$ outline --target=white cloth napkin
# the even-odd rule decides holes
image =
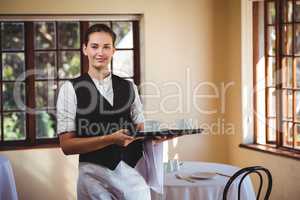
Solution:
[[[144,148],[143,157],[140,159],[135,168],[144,178],[147,183],[152,190],[158,193],[163,194],[163,184],[164,180],[163,173],[163,143],[156,144],[152,144],[152,140],[149,140],[144,142]]]

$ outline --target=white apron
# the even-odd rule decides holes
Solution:
[[[129,166],[122,160],[114,170],[110,170],[109,168],[94,164],[85,162],[79,162],[79,176],[77,184],[77,199],[80,200],[151,200],[150,187],[152,192],[163,194],[163,162],[162,158],[163,144],[153,145],[151,141],[146,141],[143,156],[136,165],[136,169]]]
[[[149,200],[151,199],[149,186],[146,183],[144,179],[136,170],[125,163],[122,160],[114,170],[110,170],[109,168],[94,164],[81,162],[79,165],[79,176],[77,184],[77,199],[80,200]]]

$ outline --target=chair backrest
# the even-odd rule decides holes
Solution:
[[[272,176],[269,170],[263,167],[259,166],[251,166],[253,167],[249,167],[243,168],[238,171],[232,176],[230,178],[226,184],[226,185],[223,192],[223,200],[226,200],[229,189],[232,183],[241,175],[243,175],[239,182],[238,187],[238,200],[240,200],[240,192],[242,183],[246,177],[246,176],[253,173],[258,175],[259,177],[259,188],[256,199],[258,200],[261,194],[261,192],[263,184],[263,177],[261,173],[262,172],[263,172],[267,175],[268,183],[268,184],[264,200],[268,200],[272,189]]]

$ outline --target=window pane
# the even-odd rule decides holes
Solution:
[[[288,119],[293,119],[293,92],[290,90],[288,90]]]
[[[268,119],[268,139],[269,143],[271,141],[275,141],[276,139],[276,120],[275,118],[273,119]]]
[[[56,52],[36,52],[35,55],[35,65],[36,71],[35,78],[38,79],[51,79],[56,78]]]
[[[293,2],[291,1],[287,1],[285,2],[284,2],[283,17],[284,22],[290,22],[292,21],[293,9]]]
[[[11,109],[24,110],[25,108],[25,84],[22,82],[17,82],[13,83],[3,83],[2,87],[3,89],[3,109],[6,110],[13,110]]]
[[[292,58],[288,57],[286,57],[282,59],[282,81],[283,87],[285,87],[292,88],[293,78],[293,62]]]
[[[2,50],[24,50],[24,23],[19,23],[3,22],[1,25],[1,38]]]
[[[298,23],[300,20],[300,1],[296,0],[295,3],[295,19]]]
[[[26,133],[24,132],[26,131],[25,126],[25,114],[22,112],[11,112],[9,113],[4,113],[3,115],[4,125],[3,123],[4,129],[4,139],[5,141],[12,140],[24,140],[25,138]]]
[[[283,136],[284,134],[283,142],[283,146],[292,147],[293,143],[293,131],[292,133],[293,128],[293,124],[291,123],[283,123]]]
[[[133,70],[134,69],[133,64],[133,51],[129,50],[120,51],[116,51],[113,58],[113,72],[117,75],[121,76],[122,77],[132,77],[134,73]]]
[[[273,26],[269,26],[271,27],[268,27],[267,31],[267,35],[268,51],[267,49],[268,55],[273,56],[275,55],[276,40],[276,36],[275,27]]]
[[[25,76],[25,68],[24,53],[3,53],[2,56],[2,64],[3,68],[2,72],[3,80],[15,80],[17,79],[21,81],[22,80],[24,80]]]
[[[55,99],[56,82],[54,81],[36,81],[35,84],[36,102],[36,108],[40,109],[43,108],[54,108],[55,106]]]
[[[133,48],[133,33],[132,22],[113,22],[112,25],[113,30],[116,34],[117,35],[116,42],[115,44],[116,48]]]
[[[35,49],[52,49],[56,48],[56,31],[55,22],[35,22]]]
[[[63,51],[59,53],[59,77],[62,78],[72,78],[76,77],[80,75],[80,52],[78,51]]]
[[[295,119],[300,122],[300,91],[296,91],[295,93],[296,97],[294,98],[296,98],[295,107]]]
[[[299,58],[295,58],[296,72],[296,83],[295,83],[297,88],[300,88],[300,59]]]
[[[274,24],[275,22],[275,18],[276,14],[274,13],[276,13],[275,6],[275,2],[268,2],[267,6],[268,12],[267,10],[268,14],[268,24]]]
[[[80,31],[79,22],[58,22],[58,26],[59,48],[63,49],[72,48],[80,48],[80,36],[79,29]]]
[[[292,91],[290,90],[283,90],[282,94],[282,98],[283,106],[282,105],[283,113],[283,119],[286,120],[291,121],[293,120],[292,111],[293,100],[292,95]]]
[[[276,115],[276,92],[275,88],[269,88],[268,91],[268,117],[275,117]]]
[[[36,114],[36,128],[37,138],[52,138],[56,137],[56,132],[55,121],[56,123],[55,115],[55,111],[52,112],[54,113],[45,112],[47,111],[41,111]]]
[[[296,124],[295,127],[295,148],[300,149],[300,124]]]
[[[287,25],[283,26],[283,31],[284,29],[283,36],[282,44],[283,54],[286,55],[292,55],[293,51],[292,53],[292,46],[293,32],[292,25]]]
[[[287,120],[288,116],[287,118],[288,112],[288,101],[287,90],[282,90],[281,95],[282,107],[282,111],[283,119],[286,120]]]
[[[268,60],[268,86],[275,86],[275,82],[276,70],[276,59],[272,57],[269,57]]]
[[[295,41],[294,39],[295,45],[295,55],[300,55],[300,24],[296,24],[295,27]]]

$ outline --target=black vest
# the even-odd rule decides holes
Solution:
[[[93,81],[89,75],[86,73],[81,76],[72,80],[71,79],[77,98],[77,106],[75,122],[76,122],[76,132],[78,137],[84,137],[101,136],[111,134],[120,129],[129,129],[129,131],[134,131],[134,127],[131,118],[130,108],[135,98],[135,94],[132,85],[127,81],[115,75],[112,75],[112,84],[114,96],[113,101],[113,106],[105,99],[97,89]],[[137,161],[141,158],[143,149],[143,142],[138,140],[131,143],[126,147],[124,147],[114,144],[92,152],[81,154],[79,156],[79,162],[89,162],[107,167],[112,170],[115,169],[119,162],[122,160],[132,167],[136,165]]]

